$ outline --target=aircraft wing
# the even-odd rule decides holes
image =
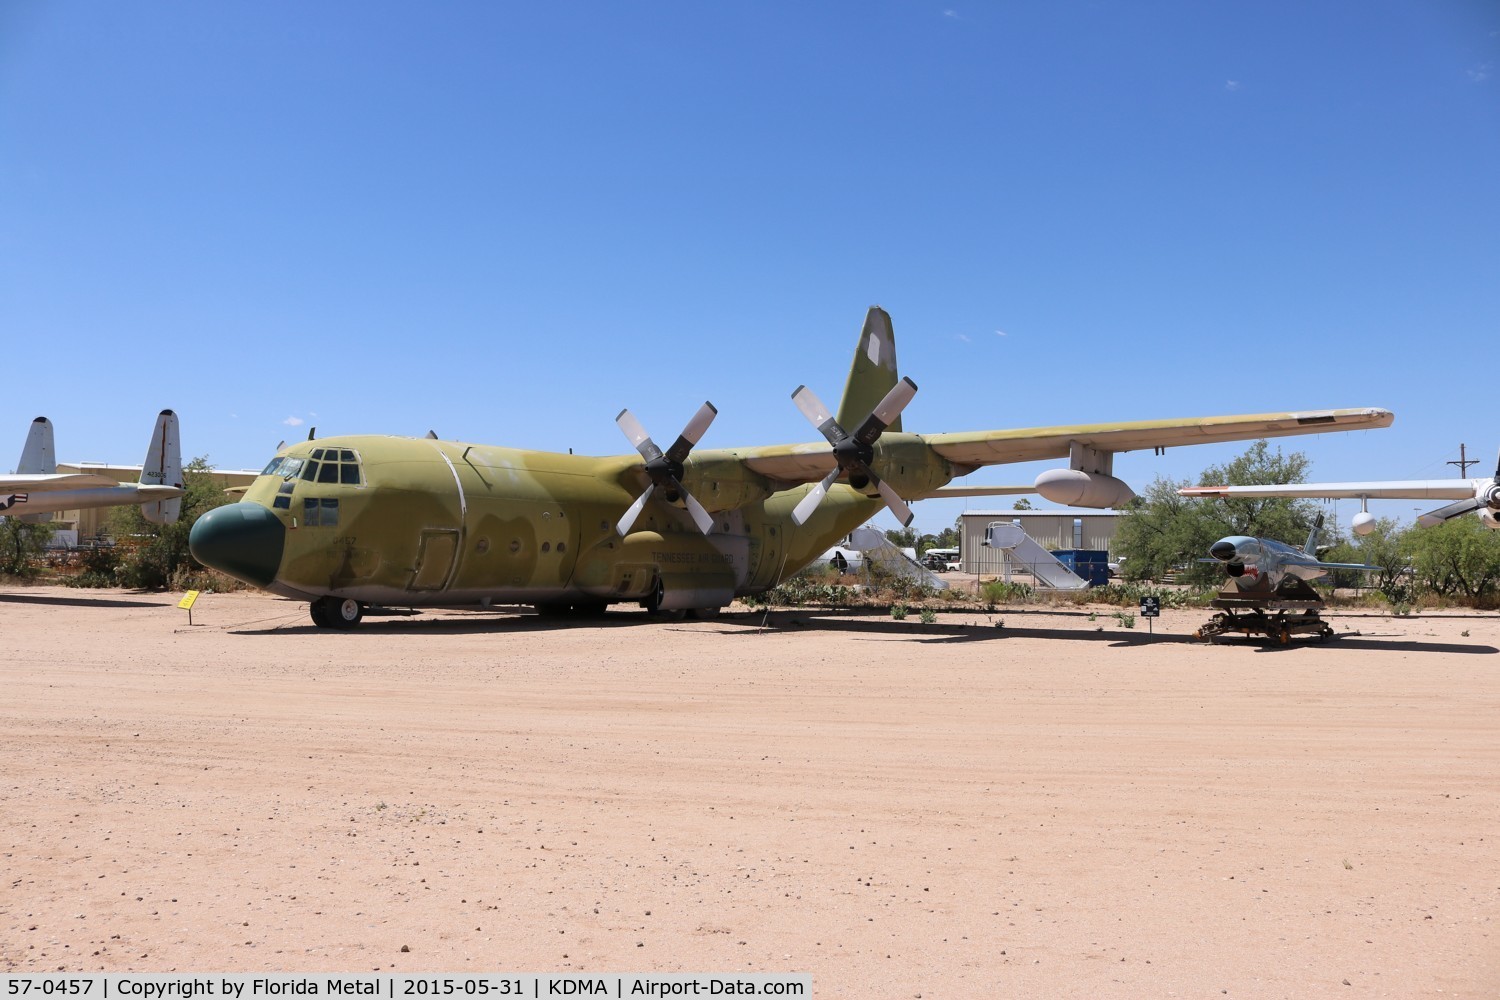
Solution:
[[[1384,567],[1366,564],[1323,562],[1319,561],[1317,565],[1322,569],[1335,570],[1355,570],[1375,572],[1382,572]]]
[[[1330,499],[1468,499],[1476,495],[1475,481],[1459,479],[1435,480],[1380,481],[1333,483],[1231,486],[1199,486],[1179,489],[1179,495],[1197,497],[1276,497]]]
[[[996,496],[1032,495],[1038,493],[1034,484],[1019,485],[975,486],[942,486],[910,499],[943,499]]]
[[[1012,463],[1067,457],[1074,442],[1104,453],[1384,427],[1392,424],[1395,414],[1382,408],[1362,408],[1133,422],[923,435],[923,439],[938,454],[959,467],[972,468],[993,464]]]
[[[55,491],[89,489],[105,487],[117,487],[123,484],[103,475],[82,474],[27,474],[0,476],[0,490],[11,490],[38,493]]]

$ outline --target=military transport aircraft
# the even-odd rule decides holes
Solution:
[[[0,476],[0,515],[15,516],[31,522],[50,520],[50,512],[139,504],[145,517],[155,523],[171,523],[177,520],[184,491],[180,448],[178,418],[172,410],[163,410],[159,415],[148,446],[139,483],[120,483],[110,477],[91,473],[57,474],[52,423],[44,416],[33,420],[15,475]]]
[[[1490,478],[1418,480],[1239,486],[1203,486],[1178,489],[1180,495],[1204,497],[1281,497],[1361,500],[1361,511],[1353,516],[1351,527],[1356,535],[1366,535],[1375,529],[1375,517],[1368,512],[1366,501],[1370,499],[1395,499],[1450,500],[1454,502],[1419,516],[1416,522],[1428,528],[1464,514],[1477,512],[1481,523],[1488,529],[1500,529],[1500,460],[1494,475]]]
[[[962,493],[943,489],[951,480],[987,465],[1067,457],[1068,466],[1038,476],[1037,491],[1055,502],[1101,507],[1121,504],[1134,494],[1111,471],[1116,451],[1388,426],[1394,415],[1384,409],[1352,409],[923,435],[903,431],[900,413],[917,391],[916,383],[898,376],[891,318],[877,306],[867,314],[838,411],[829,411],[806,385],[793,392],[794,403],[825,438],[823,443],[694,450],[717,412],[707,402],[665,451],[627,410],[616,421],[638,453],[612,457],[587,457],[424,438],[344,436],[299,442],[280,450],[239,501],[205,513],[191,529],[190,548],[198,561],[279,595],[310,601],[313,621],[322,627],[352,627],[370,603],[403,607],[531,604],[544,612],[593,612],[616,602],[640,602],[649,609],[711,614],[738,596],[762,593],[812,561],[884,505],[909,524],[908,501]]]
[[[1318,599],[1318,595],[1308,590],[1307,583],[1337,569],[1372,571],[1380,571],[1382,567],[1353,563],[1326,563],[1317,558],[1317,541],[1324,519],[1320,512],[1302,549],[1273,539],[1246,536],[1228,536],[1217,541],[1208,549],[1212,560],[1203,560],[1222,564],[1229,576],[1235,579],[1238,592],[1244,594],[1278,594],[1282,596]]]

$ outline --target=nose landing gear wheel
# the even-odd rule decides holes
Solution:
[[[315,624],[322,628],[348,629],[358,625],[363,616],[364,606],[354,599],[341,599],[330,597],[324,597],[310,603],[310,614]]]

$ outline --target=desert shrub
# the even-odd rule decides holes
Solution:
[[[980,594],[983,601],[987,606],[992,607],[1000,604],[1023,603],[1031,601],[1035,596],[1034,588],[1026,584],[996,580],[983,583],[980,588]]]

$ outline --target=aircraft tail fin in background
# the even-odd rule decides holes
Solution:
[[[140,481],[142,485],[184,488],[184,479],[182,468],[178,417],[173,410],[162,410],[158,417],[143,465]],[[174,523],[180,514],[181,497],[154,501],[142,505],[142,512],[148,521],[159,524]]]
[[[899,379],[893,329],[889,314],[879,306],[872,306],[867,313],[836,418],[841,427],[854,429],[865,419],[897,384]],[[898,415],[885,429],[897,433],[901,432],[901,421]]]
[[[1316,559],[1318,538],[1324,521],[1324,514],[1320,511],[1317,515],[1311,528],[1306,542],[1303,548],[1304,554]]]
[[[49,419],[45,417],[38,417],[33,420],[16,470],[16,474],[27,475],[43,474],[48,475],[56,474],[56,467],[53,428]]]

